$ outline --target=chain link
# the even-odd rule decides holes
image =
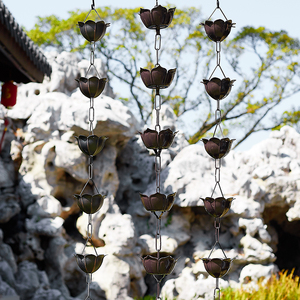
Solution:
[[[215,181],[218,185],[220,183],[221,177],[220,171],[221,167],[221,159],[215,159]]]
[[[89,124],[91,134],[93,134],[93,123],[95,119],[95,115],[94,102],[94,98],[90,98],[90,106],[88,114],[89,116],[89,120],[90,126]]]
[[[156,229],[155,244],[155,248],[158,253],[158,257],[159,256],[159,252],[161,251],[162,246],[161,229],[161,220],[162,219],[158,218],[156,224]]]
[[[88,299],[92,300],[92,298],[90,296],[90,284],[92,281],[92,275],[93,274],[89,273],[87,274],[86,275],[86,282],[88,287],[87,290],[87,298],[86,296],[85,300],[90,300]]]
[[[93,156],[90,156],[89,159],[88,171],[89,175],[89,180],[92,180],[93,178]]]
[[[220,66],[221,56],[221,44],[218,40],[216,43],[216,53],[217,61],[217,65]]]
[[[161,164],[161,160],[160,153],[156,153],[158,154],[155,157],[155,164],[156,180],[156,192],[159,193],[160,193],[160,184],[161,184],[160,180]]]
[[[90,65],[94,65],[95,57],[95,50],[96,49],[91,49],[90,60]],[[95,48],[95,46],[93,47]]]
[[[155,101],[155,105],[154,107],[156,111],[161,109],[161,96],[159,92],[159,89],[156,90]]]
[[[87,227],[87,239],[91,240],[92,238],[93,227],[92,222],[92,216],[93,215],[89,214],[89,219]]]
[[[216,278],[216,288],[214,290],[214,300],[220,300],[220,296],[221,294],[219,286],[219,278]]]
[[[156,51],[156,66],[160,65],[159,64],[159,51],[161,48],[161,35],[159,30],[158,28],[155,36],[155,41],[154,48]]]
[[[214,291],[214,300],[220,300],[220,288],[215,288]]]
[[[215,114],[215,120],[217,123],[218,126],[221,122],[221,110],[220,109],[216,109]]]
[[[215,231],[215,240],[218,244],[219,242],[219,234],[221,225],[220,223],[220,219],[218,218],[216,218],[214,223]]]
[[[156,300],[161,300],[161,297],[159,296],[160,294],[160,284],[161,283],[157,282],[157,293]]]

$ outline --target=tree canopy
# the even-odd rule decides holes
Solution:
[[[239,129],[240,138],[237,139],[236,146],[255,132],[272,129],[278,129],[285,124],[296,125],[300,119],[299,107],[286,110],[285,101],[300,91],[300,80],[299,57],[300,45],[298,40],[292,38],[284,31],[271,31],[263,27],[245,27],[232,33],[222,44],[222,55],[221,64],[227,76],[236,81],[229,96],[221,101],[223,130],[228,134]],[[208,40],[200,23],[204,20],[199,10],[193,7],[182,10],[176,9],[174,20],[169,28],[161,31],[162,39],[162,48],[160,52],[160,64],[167,69],[178,68],[171,87],[162,92],[162,102],[170,105],[179,120],[192,113],[196,119],[196,124],[188,139],[190,143],[195,143],[205,136],[209,135],[216,123],[214,111],[217,103],[207,95],[201,81],[208,78],[215,65],[215,43]],[[153,110],[155,94],[145,87],[140,78],[139,67],[151,69],[154,65],[155,58],[154,41],[155,31],[146,29],[139,18],[139,8],[133,9],[103,7],[96,9],[105,22],[111,23],[104,38],[96,44],[98,54],[95,55],[102,59],[106,67],[109,79],[120,100],[125,101],[138,112],[142,121],[147,122]],[[27,33],[33,41],[45,49],[54,47],[59,51],[72,51],[83,57],[88,54],[84,51],[89,43],[81,37],[77,23],[85,19],[87,11],[69,11],[69,19],[63,20],[53,15],[38,19],[37,25]],[[121,81],[122,90],[118,90]]]

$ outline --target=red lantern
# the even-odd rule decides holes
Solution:
[[[7,108],[11,108],[16,104],[17,94],[17,85],[14,84],[13,81],[8,81],[3,84],[2,87],[1,104],[5,106]]]

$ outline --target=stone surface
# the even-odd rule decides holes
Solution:
[[[93,228],[92,241],[98,254],[106,254],[102,267],[93,276],[91,287],[91,299],[98,300],[132,299],[155,293],[155,280],[146,274],[139,257],[155,250],[154,242],[156,217],[144,209],[138,193],[150,195],[156,193],[154,152],[145,148],[138,133],[153,125],[141,127],[130,109],[115,99],[111,89],[108,85],[103,94],[94,100],[95,111],[94,134],[108,137],[103,150],[94,159],[94,184],[89,180],[87,156],[80,151],[75,136],[89,135],[88,116],[89,100],[81,94],[74,79],[85,75],[89,61],[79,61],[72,53],[48,54],[54,70],[52,79],[40,84],[20,85],[17,105],[8,112],[14,126],[9,127],[0,159],[0,296],[17,296],[22,300],[34,299],[55,300],[82,300],[86,298],[87,288],[85,275],[78,267],[73,253],[95,253],[94,247],[84,247],[89,216],[80,212],[73,195],[80,193],[86,183],[84,193],[100,193],[106,196],[102,208],[92,216],[89,229]],[[220,288],[244,286],[255,287],[258,279],[263,278],[267,279],[280,268],[296,267],[300,270],[299,248],[300,204],[300,135],[291,127],[284,127],[279,131],[274,131],[268,139],[241,153],[232,151],[222,160],[220,181],[222,192],[217,185],[213,196],[235,197],[230,210],[221,220],[220,240],[224,253],[217,246],[211,255],[217,257],[225,253],[227,257],[235,258],[228,274],[220,280]],[[215,242],[214,219],[206,213],[201,199],[212,195],[215,182],[215,161],[206,154],[202,142],[189,146],[183,134],[178,132],[171,147],[162,152],[161,192],[167,195],[176,192],[176,199],[173,208],[161,217],[162,250],[170,252],[176,258],[180,258],[173,272],[162,281],[162,293],[172,299],[210,299],[216,282],[206,272],[201,258],[208,257]],[[176,130],[176,117],[168,105],[162,105],[161,116],[161,127]],[[94,63],[101,76],[105,77],[104,67],[99,59]]]
[[[18,199],[15,195],[11,194],[7,194],[3,195],[0,195],[0,223],[4,223],[8,222],[11,218],[19,213],[21,209],[19,203]]]

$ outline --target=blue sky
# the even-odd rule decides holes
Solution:
[[[300,4],[300,0],[287,0],[283,1],[275,0],[219,0],[220,6],[226,15],[228,19],[232,19],[236,24],[236,30],[244,26],[250,25],[255,27],[262,26],[272,30],[286,30],[291,37],[300,38],[300,32],[298,23]],[[93,0],[52,0],[48,1],[40,0],[2,0],[14,16],[17,22],[28,30],[34,26],[37,16],[46,16],[54,14],[62,18],[68,18],[68,11],[79,9],[89,10]],[[207,18],[212,12],[216,6],[216,0],[173,0],[167,1],[159,0],[159,4],[164,5],[170,3],[177,7],[182,9],[186,6],[193,6],[202,9],[204,17]],[[128,8],[135,7],[152,8],[155,4],[156,0],[99,0],[95,0],[96,7],[101,6],[128,7]],[[261,132],[253,135],[237,149],[240,150],[250,149],[252,145],[268,137],[269,132]],[[292,101],[297,105],[299,95]]]
[[[286,29],[291,36],[300,37],[298,22],[300,5],[299,0],[287,0],[283,1],[275,0],[220,0],[220,5],[227,17],[237,23],[237,28],[247,25],[261,26],[262,25],[274,30]],[[28,29],[32,28],[36,20],[35,16],[43,16],[55,14],[63,18],[68,16],[67,12],[71,10],[80,9],[89,9],[92,1],[90,0],[52,0],[48,1],[40,0],[3,0],[4,4],[10,9],[17,21]],[[187,6],[193,6],[204,9],[203,10],[206,17],[212,12],[216,5],[216,1],[212,0],[188,0],[184,1],[180,0],[176,0],[164,1],[160,0],[159,4],[164,5],[171,3],[180,8]],[[117,7],[137,7],[152,8],[155,4],[155,0],[95,0],[96,6],[102,6],[109,5]]]

